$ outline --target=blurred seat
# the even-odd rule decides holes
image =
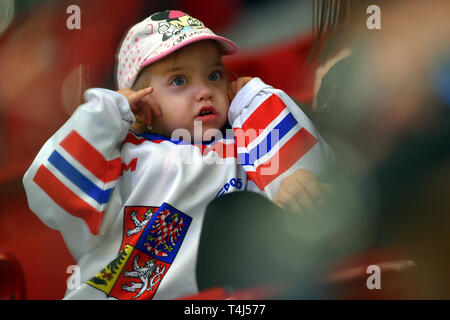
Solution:
[[[414,261],[405,256],[399,251],[393,248],[377,248],[372,250],[361,252],[344,258],[331,264],[330,272],[326,276],[324,280],[329,291],[332,299],[361,300],[385,300],[414,299],[413,295],[417,285],[416,278],[417,278],[415,265]],[[374,284],[371,277],[375,275],[375,267],[379,272],[379,288],[369,288],[369,284]]]
[[[25,282],[24,275],[19,263],[15,257],[8,254],[4,254],[0,253],[0,300],[22,300],[26,299],[26,295]]]

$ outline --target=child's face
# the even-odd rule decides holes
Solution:
[[[201,41],[189,45],[148,67],[144,72],[149,72],[150,85],[154,90],[150,96],[152,103],[158,104],[162,112],[162,116],[153,119],[152,132],[169,137],[175,129],[183,128],[188,130],[192,138],[200,139],[207,138],[203,136],[207,129],[220,129],[226,124],[229,105],[228,83],[217,45],[212,41]],[[194,121],[198,121],[197,125],[201,123],[202,130],[196,130],[194,136]]]

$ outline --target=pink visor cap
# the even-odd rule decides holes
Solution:
[[[117,75],[117,81],[118,89],[131,88],[135,81],[140,71],[145,67],[176,51],[185,46],[198,41],[211,39],[217,41],[222,49],[221,54],[228,55],[238,53],[238,46],[233,42],[225,38],[214,34],[210,29],[206,28],[202,22],[180,11],[170,10],[153,14],[141,22],[133,26],[128,32],[121,45],[118,56]]]

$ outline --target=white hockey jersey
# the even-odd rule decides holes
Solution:
[[[239,91],[231,104],[228,116],[234,132],[209,144],[194,145],[151,134],[137,135],[129,130],[135,119],[125,97],[116,92],[104,89],[90,89],[85,92],[86,103],[80,106],[72,116],[45,144],[26,173],[23,180],[30,208],[47,226],[60,231],[79,267],[80,284],[68,288],[64,299],[171,299],[197,293],[195,274],[197,253],[204,212],[209,202],[228,192],[247,190],[258,191],[273,199],[282,179],[300,168],[307,169],[320,177],[333,155],[310,121],[296,104],[283,92],[265,84],[255,77]]]

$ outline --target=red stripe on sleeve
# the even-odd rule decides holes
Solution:
[[[72,131],[68,135],[60,144],[66,151],[88,170],[104,183],[106,183],[117,180],[121,174],[121,159],[117,158],[109,161],[76,131]]]
[[[86,202],[84,201],[68,188],[54,175],[43,165],[41,165],[38,170],[33,180],[56,204],[73,216],[77,217],[85,221],[91,233],[95,235],[99,233],[101,223],[104,212],[100,212]]]
[[[261,164],[257,167],[255,172],[247,172],[249,179],[255,182],[256,185],[262,190],[275,179],[286,171],[305,154],[317,143],[317,139],[305,129],[301,128],[293,137],[282,146],[278,153],[278,169],[272,174],[266,174],[261,170],[267,171],[272,170],[274,165],[272,161],[276,164],[276,155],[272,156],[272,158]]]
[[[245,132],[253,130],[259,135],[260,131],[268,127],[268,126],[286,107],[284,103],[276,94],[273,94],[269,97],[261,104],[258,107],[243,124],[242,128]],[[245,146],[255,139],[255,134],[246,134],[250,138],[245,142]],[[244,146],[238,143],[238,148]]]

